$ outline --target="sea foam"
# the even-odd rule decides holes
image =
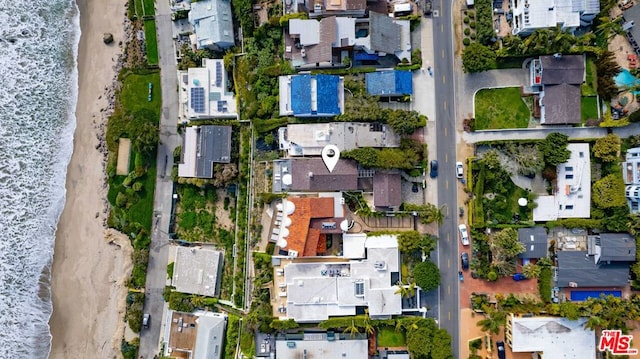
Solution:
[[[74,0],[0,0],[0,36],[0,272],[0,358],[48,358],[51,337],[48,323],[51,313],[50,274],[56,226],[64,205],[66,168],[72,152],[75,123],[74,113],[77,97],[77,48],[80,34],[78,9]]]

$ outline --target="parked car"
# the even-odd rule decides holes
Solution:
[[[503,341],[499,341],[497,342],[496,342],[498,357],[500,359],[504,359],[506,358],[506,354],[504,342]]]
[[[418,193],[419,191],[419,187],[418,183],[413,183],[412,188],[412,192],[414,193]]]
[[[436,160],[432,160],[430,163],[430,177],[432,178],[436,178],[438,174],[438,161]]]
[[[466,224],[460,224],[458,228],[459,228],[460,237],[461,241],[464,246],[468,246],[470,243],[469,237]]]
[[[516,281],[520,281],[528,279],[523,273],[515,273],[513,276],[513,280]]]
[[[432,1],[430,0],[426,0],[425,3],[424,11],[424,15],[427,16],[431,15],[432,11]]]
[[[148,329],[150,325],[150,315],[149,313],[145,313],[143,316],[143,318],[142,325],[144,329]]]
[[[463,178],[463,171],[464,173],[463,163],[458,161],[457,163],[456,161],[456,177],[459,178]]]
[[[461,266],[463,270],[465,270],[469,269],[469,255],[467,252],[463,252],[461,256]]]

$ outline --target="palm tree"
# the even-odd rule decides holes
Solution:
[[[541,272],[541,267],[533,264],[531,263],[527,263],[529,264],[524,265],[522,269],[523,274],[528,278],[538,278]]]
[[[477,322],[477,325],[480,326],[483,331],[488,332],[495,334],[499,333],[502,326],[506,325],[506,312],[499,310],[495,309],[491,309],[485,313],[485,318]]]
[[[349,333],[351,337],[355,336],[355,335],[360,333],[359,330],[359,328],[355,325],[355,321],[353,320],[352,320],[350,325],[342,332],[345,333]]]
[[[205,302],[205,297],[200,295],[194,295],[191,297],[191,301],[194,307],[199,308],[204,308]]]
[[[409,298],[414,296],[415,294],[416,283],[414,282],[408,283],[404,283],[400,281],[399,281],[395,284],[399,287],[398,288],[394,294],[399,294],[404,298]]]
[[[624,31],[622,27],[622,18],[618,18],[613,20],[608,16],[603,16],[598,19],[600,23],[597,26],[595,32],[603,34],[609,39],[615,36],[624,34]]]

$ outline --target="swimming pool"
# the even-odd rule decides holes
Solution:
[[[616,84],[619,88],[623,89],[632,85],[640,83],[640,79],[635,78],[627,69],[623,69],[619,74],[615,76],[614,80]]]

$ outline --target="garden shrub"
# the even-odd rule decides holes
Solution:
[[[471,32],[472,31],[468,28],[465,28],[464,31],[464,35],[469,36]]]
[[[470,39],[465,37],[463,40],[463,45],[465,46],[469,46],[471,43]]]

